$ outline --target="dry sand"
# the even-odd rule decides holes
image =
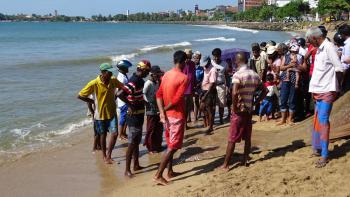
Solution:
[[[29,155],[16,161],[3,164],[0,168],[0,186],[1,196],[350,196],[350,139],[343,139],[337,140],[330,144],[331,160],[324,169],[316,169],[313,164],[318,158],[309,158],[312,149],[309,145],[312,117],[292,127],[286,126],[276,127],[274,121],[260,123],[255,121],[253,128],[253,146],[252,163],[248,168],[239,165],[244,144],[238,144],[233,158],[231,170],[226,173],[215,169],[222,164],[227,141],[227,132],[228,124],[222,125],[217,125],[213,135],[205,137],[200,122],[193,124],[194,128],[186,132],[184,148],[176,154],[174,170],[184,174],[175,178],[169,186],[157,186],[151,181],[160,160],[160,154],[149,155],[146,150],[142,147],[140,162],[146,168],[131,179],[124,178],[123,173],[125,165],[125,142],[118,141],[113,157],[117,162],[113,165],[106,165],[102,162],[100,154],[90,154],[92,133],[91,128],[87,128],[75,135],[73,140],[69,141],[70,146],[48,151],[43,151]],[[350,92],[344,97],[338,100],[333,109],[332,116],[332,133],[331,138],[336,139],[350,134],[350,102]]]

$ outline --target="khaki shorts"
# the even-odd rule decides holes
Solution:
[[[216,86],[217,94],[217,103],[219,107],[226,107],[227,101],[227,87],[223,84],[224,85],[220,85]]]

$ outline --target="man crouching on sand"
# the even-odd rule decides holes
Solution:
[[[111,75],[115,70],[111,65],[107,63],[102,63],[100,67],[101,74],[95,79],[89,82],[79,93],[78,98],[87,103],[92,104],[96,107],[94,110],[91,108],[94,120],[94,124],[96,132],[100,137],[100,142],[104,161],[108,164],[112,164],[113,162],[111,155],[115,145],[118,136],[116,111],[115,94],[116,88],[123,89],[124,85]],[[106,153],[106,139],[108,130],[111,133],[111,137],[109,143],[107,154]],[[93,99],[89,98],[90,95],[92,95]]]
[[[176,151],[182,147],[182,145],[184,134],[184,129],[186,121],[185,111],[184,94],[186,87],[187,87],[188,79],[186,75],[181,72],[185,66],[186,57],[186,53],[182,51],[178,51],[174,53],[174,60],[175,68],[171,69],[170,71],[166,72],[162,79],[162,81],[158,91],[156,95],[157,99],[157,102],[160,114],[160,120],[164,125],[166,130],[165,134],[167,145],[167,150],[161,161],[160,165],[156,174],[153,180],[158,184],[163,185],[167,185],[168,181],[163,176],[163,172],[168,164],[168,179],[175,177],[179,173],[175,173],[172,168],[173,162],[173,156]]]
[[[258,74],[252,70],[247,67],[246,63],[247,61],[244,53],[238,53],[236,56],[236,63],[239,70],[233,75],[232,84],[233,82],[232,101],[233,103],[232,108],[232,112],[230,125],[228,139],[228,143],[226,151],[225,161],[221,167],[221,169],[225,170],[229,170],[229,163],[231,159],[231,156],[234,151],[236,142],[239,142],[243,139],[245,142],[244,153],[244,157],[243,164],[247,166],[247,162],[251,147],[251,143],[253,103],[253,99],[254,93],[258,86],[262,84]],[[267,92],[264,87],[260,100],[265,97]]]

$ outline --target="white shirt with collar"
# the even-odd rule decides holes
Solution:
[[[349,58],[350,58],[350,37],[348,38],[344,41],[344,45],[342,53],[341,60],[343,66],[345,70],[350,68],[350,64],[348,64],[344,63],[345,60]]]
[[[338,82],[336,76],[336,72],[344,72],[344,69],[338,56],[334,44],[329,41],[325,39],[318,49],[315,57],[314,68],[309,87],[309,92],[314,93],[318,93],[337,92],[339,91]]]

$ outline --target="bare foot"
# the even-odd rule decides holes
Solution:
[[[110,158],[105,158],[105,163],[108,164],[113,164],[114,162],[114,160]]]
[[[165,179],[163,177],[159,177],[159,178],[154,177],[153,180],[157,185],[160,185],[165,186],[169,184],[169,182]]]
[[[281,126],[286,124],[286,122],[282,121],[279,122],[275,125],[277,126]]]
[[[124,141],[128,140],[127,136],[125,135],[121,135],[119,139],[122,141]]]
[[[217,170],[222,170],[220,171],[228,172],[229,170],[229,166],[223,165],[219,167],[218,166]]]
[[[205,135],[211,135],[213,131],[213,129],[209,129],[205,131]]]
[[[183,173],[172,172],[174,171],[170,172],[168,172],[167,177],[169,179],[173,178],[177,176],[179,176]]]
[[[132,178],[134,175],[130,172],[132,171],[125,171],[124,176],[130,178]]]
[[[143,169],[146,168],[139,165],[138,166],[134,166],[133,170],[136,171],[138,171]]]

